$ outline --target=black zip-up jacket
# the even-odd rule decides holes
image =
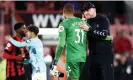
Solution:
[[[91,27],[91,28],[88,32],[87,39],[88,37],[89,46],[88,44],[89,50],[89,52],[95,54],[99,54],[102,53],[100,54],[105,53],[103,54],[111,52],[112,54],[112,45],[111,40],[106,40],[106,37],[109,36],[110,36],[110,30],[109,29],[110,25],[109,20],[105,17],[100,15],[96,15],[96,17],[88,20],[87,22],[88,22]]]

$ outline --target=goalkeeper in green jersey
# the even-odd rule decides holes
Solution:
[[[81,19],[80,18],[74,17],[74,9],[73,5],[70,4],[66,4],[63,9],[63,14],[66,19],[62,22],[59,25],[59,42],[56,48],[55,54],[55,58],[53,64],[51,72],[54,72],[56,70],[56,66],[59,59],[64,48],[65,46],[66,50],[66,69],[68,72],[68,76],[70,80],[79,80],[80,74],[84,65],[84,64],[86,60],[86,38],[87,32],[86,32],[80,28],[80,25],[83,23],[87,23],[85,22]]]

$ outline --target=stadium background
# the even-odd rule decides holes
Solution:
[[[64,18],[62,14],[62,10],[63,6],[67,3],[71,3],[74,4],[75,8],[75,15],[79,17],[81,17],[80,8],[84,1],[35,1],[0,1],[0,53],[3,51],[6,43],[5,38],[5,36],[9,34],[14,35],[13,26],[16,22],[24,22],[27,26],[31,24],[38,26],[40,29],[39,37],[43,42],[45,47],[47,47],[44,54],[50,54],[54,59],[55,48],[58,42],[58,28],[57,30],[58,25]],[[115,69],[114,73],[115,77],[115,80],[132,80],[133,78],[133,47],[132,49],[133,43],[133,13],[133,6],[132,8],[133,2],[131,1],[90,1],[95,4],[98,13],[108,17],[111,23],[110,28],[111,35],[114,48],[114,63]],[[4,80],[5,76],[5,66],[6,61],[0,57],[0,80]],[[58,68],[60,69],[60,71],[65,73],[65,52],[61,57]],[[66,74],[65,77],[60,80],[66,80]]]

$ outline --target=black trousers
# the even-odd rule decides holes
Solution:
[[[25,72],[26,80],[32,80],[32,65],[30,64],[25,64],[24,67]]]
[[[19,76],[7,77],[6,80],[27,80],[25,76],[26,75],[21,75],[23,76]]]
[[[111,52],[109,53],[102,54],[94,53],[90,53],[89,56],[88,56],[82,72],[81,75],[80,80],[114,80],[114,74],[113,59],[113,53]]]

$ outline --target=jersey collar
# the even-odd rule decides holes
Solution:
[[[70,17],[66,18],[67,19],[71,18],[75,18],[75,16]]]

